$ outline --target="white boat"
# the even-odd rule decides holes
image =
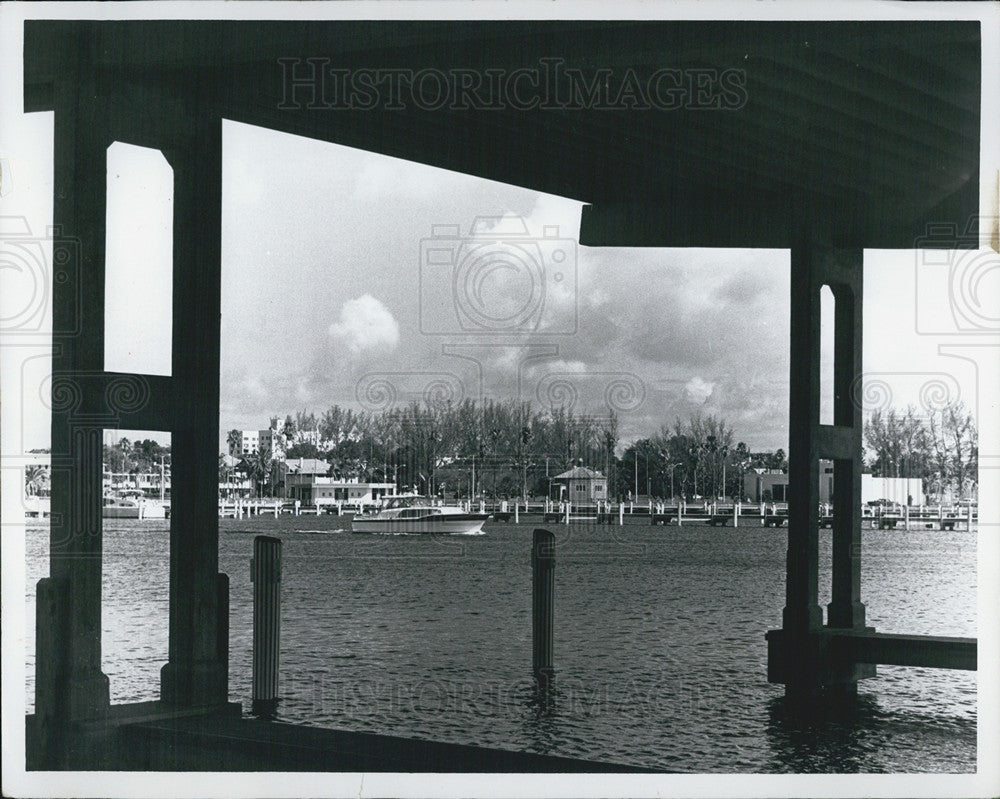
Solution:
[[[375,513],[354,516],[351,529],[356,533],[430,534],[473,534],[481,532],[482,525],[490,516],[486,513],[468,512],[459,506],[436,506],[426,497],[391,498],[387,507]]]
[[[141,491],[119,491],[116,495],[105,495],[102,511],[103,518],[149,519],[156,518],[167,518],[166,505],[156,500],[144,498]]]

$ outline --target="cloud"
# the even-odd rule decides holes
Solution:
[[[715,384],[707,381],[696,375],[685,384],[685,393],[690,400],[696,402],[704,403],[711,397]]]
[[[392,314],[385,305],[368,293],[354,299],[349,300],[342,306],[339,320],[329,326],[329,335],[355,355],[371,350],[394,350],[399,342],[399,326]]]

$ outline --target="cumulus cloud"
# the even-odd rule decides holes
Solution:
[[[700,403],[704,403],[711,397],[715,384],[707,381],[696,375],[685,384],[685,392],[689,400]]]
[[[355,355],[372,350],[393,350],[399,344],[399,326],[392,314],[384,304],[369,294],[346,301],[341,309],[339,320],[330,325],[328,332],[331,337]]]

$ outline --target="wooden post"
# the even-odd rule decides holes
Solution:
[[[619,526],[624,526],[624,503],[619,503]]]
[[[968,528],[971,533],[973,526],[973,507],[971,503],[968,507]]]
[[[910,530],[910,509],[908,503],[904,508],[904,530]]]
[[[278,682],[280,643],[280,616],[281,540],[275,537],[257,536],[254,540],[254,554],[251,564],[251,580],[253,584],[253,617],[252,714],[274,717],[278,700]]]
[[[514,518],[515,524],[519,524],[519,502],[515,501],[514,506]]]
[[[737,528],[739,523],[739,504],[736,502],[734,502],[733,509],[733,524],[734,528]]]
[[[565,503],[565,524],[568,525],[570,524],[571,503],[567,500]]]
[[[553,658],[554,623],[554,593],[555,537],[553,532],[539,528],[534,530],[531,559],[532,571],[532,671],[536,687],[541,692],[547,691],[552,685],[554,677]]]

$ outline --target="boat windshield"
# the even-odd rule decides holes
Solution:
[[[426,496],[404,496],[402,497],[395,497],[387,498],[387,502],[384,509],[392,509],[416,507],[426,507],[433,504],[431,499]]]

